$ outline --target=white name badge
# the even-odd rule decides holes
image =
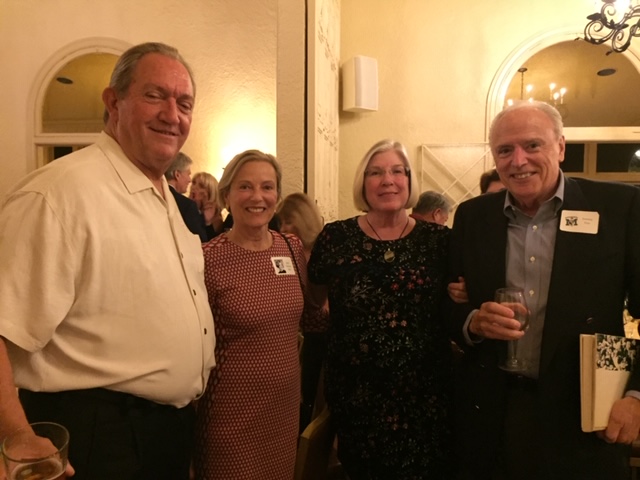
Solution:
[[[272,264],[276,275],[292,275],[296,274],[292,261],[290,257],[271,257]]]
[[[575,211],[563,210],[561,214],[560,225],[560,230],[566,232],[592,234],[597,234],[599,222],[599,213],[591,211]]]

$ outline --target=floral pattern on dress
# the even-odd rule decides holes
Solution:
[[[382,241],[370,238],[358,227],[357,218],[327,224],[316,241],[309,263],[310,281],[328,286],[330,320],[329,341],[325,379],[325,393],[338,435],[339,457],[351,478],[392,479],[447,479],[450,475],[450,432],[448,416],[451,348],[440,307],[446,288],[445,280],[448,234],[448,228],[419,221],[406,237],[393,241]],[[395,255],[393,262],[385,262],[384,255],[390,249]]]

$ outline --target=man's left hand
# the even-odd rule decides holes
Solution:
[[[608,443],[616,443],[631,444],[638,436],[640,429],[640,400],[633,397],[627,396],[615,402],[610,413],[609,422],[606,430],[597,433],[599,436]]]

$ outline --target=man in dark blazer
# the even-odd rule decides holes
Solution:
[[[187,191],[189,185],[191,181],[191,171],[192,159],[182,152],[179,152],[176,158],[165,174],[170,190],[174,197],[184,222],[191,232],[198,235],[203,243],[208,241],[208,237],[203,216],[199,211],[196,203],[191,199],[184,195]]]
[[[542,102],[526,103],[506,108],[492,123],[489,139],[498,172],[507,190],[474,198],[457,207],[451,240],[450,279],[465,278],[469,303],[452,305],[452,332],[457,343],[465,347],[464,359],[456,374],[455,426],[461,479],[540,480],[562,479],[623,480],[629,479],[629,444],[637,437],[640,426],[640,370],[633,371],[625,397],[614,404],[606,431],[584,434],[581,430],[580,401],[579,334],[601,333],[624,335],[622,314],[625,297],[632,316],[640,317],[640,189],[632,186],[566,178],[558,167],[566,152],[561,117],[554,108]],[[529,331],[522,332],[510,309],[493,301],[495,290],[506,286],[523,287],[531,314]],[[506,372],[499,367],[506,357],[506,340],[518,340],[530,364],[521,372]]]

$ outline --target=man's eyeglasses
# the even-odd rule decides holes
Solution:
[[[365,170],[365,178],[371,178],[378,179],[383,178],[385,174],[389,174],[391,177],[396,178],[404,177],[409,175],[410,170],[403,166],[395,166],[389,169],[373,168]]]

